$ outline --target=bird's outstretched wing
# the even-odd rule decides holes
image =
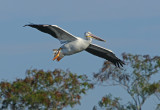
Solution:
[[[116,57],[114,53],[110,50],[104,48],[94,44],[90,44],[86,50],[88,52],[92,54],[105,59],[111,62],[117,67],[118,67],[122,66],[123,68],[124,62],[120,60],[120,59]]]
[[[76,40],[77,38],[68,32],[64,30],[56,25],[45,25],[31,24],[27,24],[29,25],[24,25],[24,27],[27,26],[31,26],[29,27],[35,28],[42,32],[49,34],[54,37],[58,39],[58,41],[59,39],[61,43],[66,42],[68,42]]]

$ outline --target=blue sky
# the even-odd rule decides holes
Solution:
[[[22,26],[29,23],[46,24],[54,24],[60,26],[74,35],[81,37],[83,37],[85,31],[90,31],[94,34],[106,40],[106,43],[95,41],[93,42],[110,49],[119,57],[121,58],[121,53],[123,52],[135,54],[150,54],[151,56],[160,55],[160,43],[159,45],[160,37],[160,0],[136,0],[132,1],[126,0],[79,0],[80,1],[72,0],[50,0],[46,1],[42,0],[26,0],[28,1],[16,0],[12,1],[6,0],[0,1],[0,80],[14,80],[17,78],[24,78],[26,69],[34,68],[48,70],[54,70],[55,68],[68,69],[78,74],[87,74],[90,78],[93,72],[98,72],[102,65],[104,60],[90,54],[86,52],[79,53],[72,56],[67,57],[63,58],[60,62],[52,62],[52,49],[58,48],[62,45],[55,39],[48,35],[31,28]],[[111,92],[117,96],[125,96],[125,94],[117,93],[116,90],[118,88],[111,88],[97,87],[93,90],[89,91],[87,95],[82,99],[82,106],[77,106],[74,108],[86,110],[92,109],[93,105],[98,104],[98,100],[108,92]],[[145,110],[153,109],[153,106],[147,106]],[[155,103],[158,102],[154,99],[153,99]]]

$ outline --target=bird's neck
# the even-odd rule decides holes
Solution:
[[[85,37],[85,39],[91,43],[92,42],[92,38],[88,37]]]

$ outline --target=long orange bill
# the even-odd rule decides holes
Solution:
[[[96,36],[92,34],[90,34],[91,37],[97,40],[105,42],[107,42],[101,38]]]

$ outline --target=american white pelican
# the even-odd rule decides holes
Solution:
[[[56,38],[62,43],[65,44],[58,49],[54,49],[54,56],[53,60],[55,60],[59,61],[65,56],[74,54],[80,52],[84,50],[92,54],[105,59],[111,62],[116,66],[118,67],[122,66],[123,68],[123,61],[122,61],[118,58],[115,55],[111,50],[101,47],[95,44],[91,43],[93,38],[100,41],[104,41],[104,42],[106,41],[94,35],[90,32],[86,32],[85,35],[85,39],[83,39],[79,37],[77,37],[64,30],[56,25],[42,25],[32,24],[29,24],[24,26],[24,27],[27,26],[31,26],[29,27],[35,28],[42,32],[47,33]]]

